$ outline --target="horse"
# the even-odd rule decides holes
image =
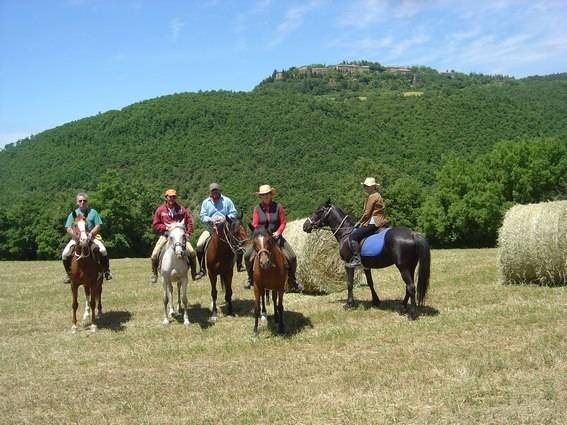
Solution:
[[[381,303],[374,288],[371,272],[371,268],[384,268],[393,265],[397,267],[406,286],[405,296],[400,306],[400,314],[408,313],[408,318],[413,320],[417,317],[416,306],[416,294],[417,296],[417,305],[422,306],[429,286],[430,266],[430,251],[429,244],[423,236],[406,227],[391,227],[385,235],[383,251],[377,256],[361,256],[367,283],[371,292],[373,305],[377,306]],[[310,217],[304,222],[303,230],[307,232],[329,226],[339,244],[339,252],[341,259],[347,263],[352,255],[349,240],[349,236],[354,228],[355,220],[329,201],[318,207]],[[348,296],[344,309],[354,307],[353,287],[354,269],[345,266]],[[417,290],[414,284],[414,273],[419,262]],[[407,305],[408,299],[412,300],[408,311]]]
[[[258,321],[260,317],[261,307],[262,300],[262,310],[265,314],[265,307],[264,298],[267,292],[272,291],[272,297],[274,308],[274,320],[278,325],[278,333],[282,335],[285,331],[283,319],[283,297],[285,290],[285,285],[287,278],[287,269],[284,255],[281,250],[276,241],[265,228],[262,227],[255,230],[253,235],[252,242],[255,252],[253,263],[253,282],[255,299],[253,336],[257,338],[258,332]]]
[[[236,253],[244,250],[242,245],[247,239],[247,233],[239,218],[231,218],[227,217],[225,220],[211,225],[210,234],[210,238],[205,248],[205,259],[207,271],[211,285],[211,315],[209,320],[213,322],[217,320],[217,277],[220,276],[221,284],[224,289],[228,315],[233,315],[232,296],[232,282]]]
[[[74,238],[76,241],[71,262],[70,274],[72,297],[73,318],[71,332],[75,333],[77,329],[78,289],[80,285],[83,285],[86,298],[85,309],[83,317],[83,321],[88,320],[89,316],[91,320],[91,332],[97,331],[96,316],[100,317],[102,313],[102,305],[101,300],[103,276],[103,268],[96,256],[96,249],[91,248],[91,242],[87,236],[87,231],[86,220],[84,216],[73,213],[74,219],[73,225],[74,233]],[[97,308],[99,314],[95,315],[95,307]]]
[[[186,246],[185,225],[184,220],[177,222],[172,222],[166,225],[168,234],[168,239],[164,248],[160,256],[160,274],[162,283],[164,311],[164,318],[162,323],[165,327],[172,321],[175,313],[173,306],[173,282],[177,282],[178,292],[178,304],[177,313],[181,314],[181,301],[183,304],[183,323],[185,327],[191,324],[188,318],[188,300],[187,296],[188,274],[188,270],[189,266],[187,260]]]

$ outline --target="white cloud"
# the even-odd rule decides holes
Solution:
[[[169,25],[171,37],[173,41],[176,41],[179,37],[182,30],[185,25],[185,24],[180,18],[176,17],[171,20]]]
[[[305,16],[313,10],[319,7],[323,2],[319,0],[313,0],[302,6],[289,8],[286,12],[283,20],[276,28],[276,34],[269,44],[270,48],[279,44],[293,32],[300,28],[302,26]]]

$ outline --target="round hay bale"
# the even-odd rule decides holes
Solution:
[[[508,210],[505,215],[503,224],[499,230],[497,265],[500,283],[535,283],[547,286],[558,286],[567,284],[567,201],[556,201],[535,204],[517,205]]]
[[[304,286],[304,292],[310,294],[327,294],[346,290],[346,273],[344,267],[344,263],[340,258],[338,250],[338,243],[330,231],[324,230],[308,233],[303,232],[303,224],[306,219],[300,219],[287,223],[284,236],[296,253],[298,262],[297,278]],[[355,272],[354,285],[361,285],[363,273],[358,268]]]

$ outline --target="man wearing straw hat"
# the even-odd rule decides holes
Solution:
[[[351,249],[353,254],[350,261],[346,266],[352,268],[357,267],[361,265],[360,250],[360,243],[362,239],[374,233],[382,227],[388,227],[389,224],[385,217],[384,210],[384,201],[377,189],[378,185],[373,177],[367,177],[364,182],[360,182],[364,191],[367,195],[364,205],[364,210],[362,216],[355,225],[355,228],[349,237]]]
[[[159,263],[159,255],[162,248],[167,241],[167,224],[183,221],[185,226],[185,233],[187,237],[186,244],[186,251],[188,255],[188,262],[190,267],[192,279],[195,280],[196,268],[196,257],[195,252],[188,238],[192,232],[192,218],[187,209],[177,203],[177,193],[175,189],[167,189],[164,194],[164,202],[155,210],[152,222],[152,227],[159,236],[151,255],[151,266],[152,270],[150,278],[150,283],[156,283]]]
[[[255,229],[262,226],[268,231],[277,242],[282,251],[285,256],[288,268],[288,290],[292,292],[302,292],[304,288],[296,279],[297,260],[296,255],[290,245],[283,236],[283,232],[287,224],[285,211],[282,205],[273,201],[273,197],[276,191],[276,189],[267,184],[260,186],[256,196],[260,199],[260,203],[254,207],[252,218],[252,227]],[[254,250],[251,245],[244,255],[248,277],[244,287],[248,289],[252,287],[253,259]]]

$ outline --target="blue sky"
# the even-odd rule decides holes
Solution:
[[[151,98],[174,93],[214,90],[249,91],[275,70],[316,63],[331,65],[346,60],[368,60],[387,65],[425,65],[441,71],[449,69],[467,73],[502,74],[519,78],[567,71],[567,0],[351,0],[249,0],[0,0],[0,146],[65,123]]]

